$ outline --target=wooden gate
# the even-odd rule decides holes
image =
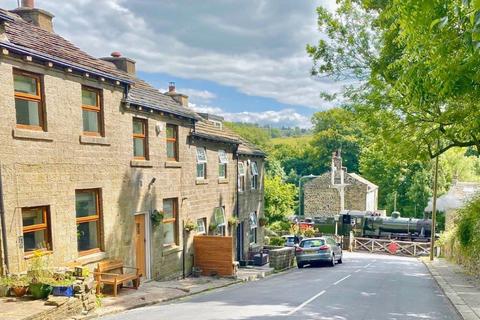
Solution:
[[[392,255],[409,256],[415,257],[422,256],[428,256],[430,253],[430,242],[424,242],[402,241],[387,239],[356,238],[355,236],[352,242],[352,247],[353,251],[367,251],[373,253],[383,253]]]

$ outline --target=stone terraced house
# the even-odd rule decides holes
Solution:
[[[52,14],[32,6],[33,1],[22,1],[23,7],[10,11],[0,9],[0,140],[2,147],[0,154],[1,273],[24,271],[33,252],[38,249],[47,251],[55,266],[73,262],[91,266],[105,258],[120,258],[127,265],[140,267],[145,278],[163,279],[176,277],[191,270],[193,262],[193,236],[202,233],[233,236],[237,248],[235,254],[237,260],[245,260],[251,247],[263,245],[263,233],[256,220],[263,215],[263,171],[265,154],[223,126],[222,118],[206,114],[198,114],[188,107],[188,97],[177,92],[172,82],[167,93],[162,93],[136,76],[134,61],[115,52],[110,57],[97,59],[82,51],[53,31]],[[240,224],[237,228],[230,228],[227,221],[231,217],[238,217]],[[184,223],[193,223],[198,227],[192,232],[184,232]]]

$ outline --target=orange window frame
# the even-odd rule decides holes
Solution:
[[[134,156],[134,159],[139,160],[147,160],[148,158],[148,146],[147,141],[148,137],[147,128],[147,120],[145,119],[137,118],[133,118],[133,123],[138,122],[142,124],[142,129],[143,133],[134,133],[133,131],[133,142],[135,138],[136,139],[142,139],[143,143],[144,156],[142,157]]]
[[[82,86],[81,90],[83,91],[84,90],[88,91],[93,92],[96,94],[96,104],[95,106],[89,105],[83,105],[83,102],[82,105],[82,110],[89,111],[97,112],[97,116],[98,126],[99,132],[86,131],[82,131],[84,135],[95,136],[103,136],[104,134],[103,117],[102,99],[101,90],[99,89],[89,87],[85,86]]]
[[[33,130],[44,131],[45,129],[44,104],[42,88],[42,79],[40,75],[35,74],[16,69],[13,70],[13,75],[19,75],[31,78],[36,80],[37,94],[35,95],[20,92],[16,92],[14,87],[14,95],[15,99],[38,102],[38,109],[40,126],[20,124],[16,124],[16,128],[20,128]]]
[[[22,234],[45,230],[45,234],[44,241],[50,248],[39,249],[42,250],[47,251],[51,249],[52,244],[51,243],[51,237],[50,230],[48,222],[48,206],[37,206],[39,207],[34,207],[22,208],[22,218],[23,216],[23,209],[28,210],[37,209],[41,208],[42,210],[43,223],[27,226],[22,227]],[[24,254],[27,255],[31,254],[34,251],[24,251]]]
[[[177,224],[178,218],[177,220],[178,214],[178,198],[167,198],[169,199],[164,199],[163,202],[167,201],[171,201],[172,203],[173,214],[173,218],[164,219],[162,220],[163,224],[167,224],[172,223],[174,226],[174,243],[169,243],[164,245],[178,244],[178,237]]]
[[[167,146],[169,143],[173,143],[175,157],[173,158],[168,157],[167,159],[173,161],[177,161],[179,160],[178,153],[178,127],[177,125],[167,124],[167,129],[166,131],[168,135],[168,128],[172,128],[173,130],[174,136],[173,138],[169,138],[167,135],[166,142],[167,140]]]
[[[100,206],[101,199],[100,197],[100,193],[99,189],[83,189],[79,190],[75,191],[76,196],[78,193],[95,192],[96,202],[96,215],[92,215],[84,217],[79,217],[81,218],[76,217],[76,223],[77,227],[80,223],[91,222],[97,221],[97,230],[98,248],[88,249],[90,250],[79,251],[79,255],[82,256],[91,254],[101,252],[102,248],[102,239],[101,226],[102,222],[101,220],[102,212]]]

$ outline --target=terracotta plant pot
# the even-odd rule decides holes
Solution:
[[[25,295],[27,291],[28,287],[24,286],[13,286],[12,289],[16,297],[21,297]]]

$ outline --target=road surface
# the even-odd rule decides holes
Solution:
[[[454,309],[438,287],[423,263],[414,258],[410,258],[356,253],[344,253],[344,264],[333,267],[308,267],[273,276],[266,279],[225,288],[184,299],[177,302],[142,308],[103,318],[111,320],[133,320],[141,319],[158,320],[162,319],[189,320],[244,319],[315,319],[348,320],[403,319],[437,319],[454,320],[459,319]]]

